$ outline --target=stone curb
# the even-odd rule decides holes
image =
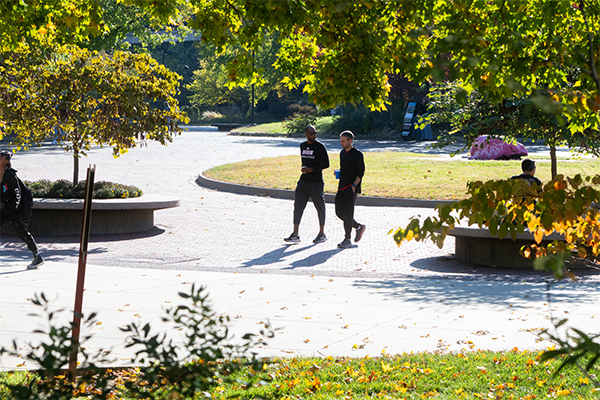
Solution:
[[[196,183],[200,186],[224,192],[247,195],[262,196],[285,199],[294,199],[294,191],[241,185],[214,180],[206,177],[201,173],[196,179]],[[453,201],[437,200],[427,200],[396,198],[370,197],[357,196],[356,205],[369,206],[396,207],[425,208],[434,208],[439,204],[449,204]],[[328,203],[334,203],[335,195],[331,194],[325,194],[325,201]]]

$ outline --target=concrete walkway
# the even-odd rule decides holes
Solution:
[[[266,355],[295,355],[300,354],[361,356],[400,352],[471,349],[542,348],[548,344],[538,340],[535,332],[549,326],[549,309],[545,298],[546,276],[532,271],[494,270],[458,262],[452,257],[453,243],[451,237],[442,249],[430,244],[410,243],[398,248],[388,234],[389,230],[407,223],[411,215],[432,213],[427,209],[383,207],[357,207],[356,218],[369,226],[361,243],[348,250],[338,250],[335,245],[343,236],[342,224],[335,218],[332,206],[328,205],[326,231],[330,240],[324,244],[312,245],[318,223],[314,210],[308,206],[301,225],[302,245],[286,246],[281,240],[291,232],[293,201],[223,193],[199,187],[194,181],[199,173],[215,165],[242,160],[297,153],[299,139],[235,137],[203,128],[184,133],[166,148],[152,142],[114,160],[110,149],[93,149],[81,165],[97,164],[96,179],[135,184],[149,194],[166,194],[181,198],[181,207],[156,212],[154,230],[141,235],[93,236],[89,249],[84,312],[98,311],[102,324],[95,326],[88,348],[111,348],[118,357],[117,363],[127,364],[131,353],[123,347],[125,335],[117,328],[132,321],[149,321],[160,330],[169,330],[158,322],[163,308],[179,303],[176,292],[189,290],[191,283],[207,286],[217,312],[232,317],[232,331],[237,338],[248,332],[257,332],[266,320],[282,330],[260,352]],[[0,345],[9,346],[14,337],[26,342],[39,340],[31,332],[39,321],[26,315],[35,310],[27,300],[42,290],[57,308],[72,309],[79,242],[77,237],[36,237],[47,261],[38,271],[24,271],[30,255],[16,237],[2,237],[0,248],[0,278],[3,282],[0,297]],[[586,271],[578,283],[564,283],[553,288],[554,315],[570,317],[569,325],[594,333],[600,330],[594,307],[598,300],[598,276]],[[70,178],[73,158],[55,146],[46,145],[15,156],[12,163],[24,180]],[[427,151],[423,142],[356,142],[362,150]],[[23,360],[3,358],[1,368],[14,369]],[[324,140],[330,151],[338,151],[337,140]],[[532,150],[546,153],[543,146]]]

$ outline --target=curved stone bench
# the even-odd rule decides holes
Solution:
[[[459,260],[488,266],[508,268],[526,268],[531,269],[533,266],[533,260],[527,259],[520,255],[520,248],[525,245],[530,245],[535,243],[532,232],[526,231],[517,235],[517,239],[513,241],[510,235],[501,240],[496,236],[492,236],[487,228],[481,229],[477,227],[461,227],[457,226],[449,231],[449,235],[455,237],[455,257]],[[564,241],[564,236],[553,232],[552,234],[543,238],[542,244],[546,244],[554,240],[560,240]]]
[[[146,231],[154,228],[154,210],[176,207],[180,204],[180,199],[153,195],[145,195],[137,198],[111,199],[94,199],[92,203],[91,234],[96,235],[130,233]],[[29,223],[32,234],[42,236],[80,235],[82,221],[83,199],[64,199],[34,198],[33,211]],[[12,233],[12,227],[5,223],[2,230],[3,233]]]

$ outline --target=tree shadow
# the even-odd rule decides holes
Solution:
[[[163,234],[166,230],[154,225],[152,229],[140,232],[130,233],[114,234],[90,235],[89,243],[111,242],[124,241],[149,238]],[[34,234],[34,237],[37,243],[49,244],[60,243],[80,243],[80,235],[56,236],[39,236]],[[19,242],[20,240],[13,232],[4,234],[3,232],[0,238],[0,244],[8,242]]]
[[[541,302],[545,301],[547,297],[547,286],[542,282],[494,281],[471,281],[438,279],[392,279],[370,280],[357,280],[352,284],[355,288],[368,291],[371,296],[383,296],[390,300],[399,300],[418,305],[460,305],[466,311],[472,307],[476,307],[483,303],[494,306],[503,307],[513,307],[517,309],[526,309],[532,301]],[[567,301],[571,304],[596,304],[598,293],[596,285],[577,285],[576,290],[568,290],[568,282],[562,283],[551,288],[553,305]]]
[[[502,268],[482,265],[458,260],[452,256],[438,256],[415,260],[409,266],[416,271],[427,271],[450,274],[443,278],[460,279],[475,281],[486,281],[505,282],[522,281],[542,283],[552,279],[552,275],[544,272],[531,269],[517,268]],[[600,275],[600,271],[587,268],[579,268],[570,270],[579,278],[595,277]],[[439,279],[439,277],[435,277],[434,279]]]

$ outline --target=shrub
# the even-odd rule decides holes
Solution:
[[[74,187],[71,181],[64,180],[60,180],[52,182],[48,180],[44,179],[33,182],[28,181],[24,182],[32,191],[33,197],[40,198],[53,198],[76,199],[83,199],[85,196],[85,191],[86,181],[81,181]],[[126,185],[104,181],[94,182],[93,198],[98,199],[127,198],[133,198],[142,196],[142,190],[134,186]]]
[[[210,121],[214,120],[223,119],[224,117],[222,114],[216,111],[204,111],[203,113],[202,111],[202,115],[201,119],[205,121]]]
[[[308,105],[292,104],[287,107],[288,115],[301,114],[315,115],[317,114],[317,110],[314,106]]]
[[[284,121],[284,126],[287,132],[288,136],[292,136],[298,134],[303,134],[305,131],[307,125],[316,125],[317,118],[315,115],[307,114],[295,114]]]
[[[57,325],[59,311],[52,310],[44,294],[34,296],[31,302],[43,308],[43,312],[38,316],[47,321],[47,330],[37,330],[46,337],[39,345],[14,342],[9,348],[0,347],[0,355],[6,354],[15,357],[23,358],[40,366],[40,379],[30,379],[10,382],[0,385],[0,393],[10,392],[9,398],[28,399],[63,399],[78,398],[95,399],[118,398],[148,398],[193,399],[222,384],[235,383],[245,387],[251,387],[259,381],[255,371],[260,371],[268,361],[257,358],[252,349],[258,345],[265,345],[263,338],[273,337],[273,332],[265,323],[265,330],[260,330],[260,336],[250,333],[243,336],[240,344],[232,344],[228,328],[229,317],[218,315],[214,312],[203,287],[196,288],[193,284],[189,293],[178,293],[185,303],[167,310],[162,320],[172,326],[167,332],[179,332],[183,341],[175,341],[164,333],[152,334],[150,323],[142,324],[135,321],[120,330],[130,334],[125,340],[126,346],[137,349],[133,362],[140,366],[120,374],[116,370],[97,367],[111,361],[111,350],[101,349],[93,355],[86,352],[85,343],[92,335],[84,333],[79,343],[72,343],[72,324]],[[62,375],[63,369],[69,365],[69,357],[72,351],[77,351],[81,362],[75,382],[71,382]],[[81,317],[82,332],[98,323],[96,314],[92,313],[87,318]],[[242,371],[248,371],[241,379]]]

